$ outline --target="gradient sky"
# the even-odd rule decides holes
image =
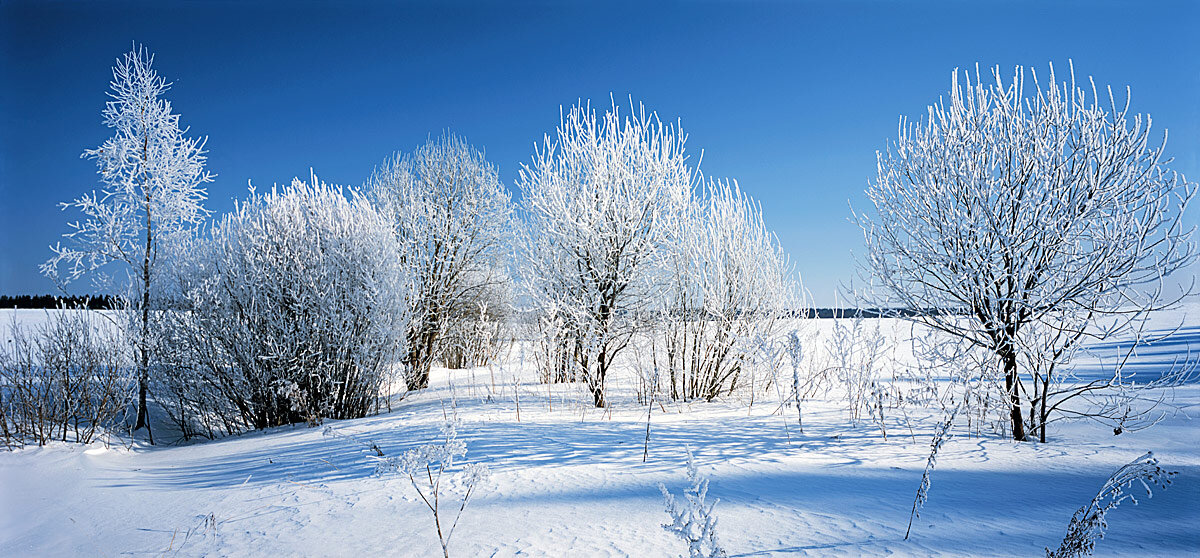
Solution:
[[[688,150],[709,176],[736,178],[746,192],[762,201],[766,223],[775,230],[819,304],[831,304],[836,286],[854,276],[852,252],[861,250],[861,232],[847,220],[850,206],[865,207],[864,189],[875,172],[875,152],[895,136],[898,116],[918,117],[948,89],[953,68],[1026,65],[1043,72],[1050,61],[1064,74],[1070,58],[1080,79],[1091,74],[1101,84],[1133,88],[1133,110],[1153,116],[1155,129],[1169,128],[1174,169],[1200,179],[1200,2],[950,2],[668,2],[645,6],[621,3],[340,3],[338,8],[302,2],[77,3],[0,1],[0,294],[53,292],[56,288],[35,269],[78,213],[59,211],[57,204],[99,187],[94,163],[78,156],[111,135],[100,119],[112,64],[135,40],[156,53],[156,69],[175,84],[168,96],[193,134],[208,136],[209,170],[217,173],[206,206],[215,213],[229,211],[250,182],[261,188],[315,170],[325,181],[358,186],[389,152],[411,149],[447,129],[485,150],[510,188],[540,139],[558,124],[560,106],[588,99],[601,106],[633,97],[668,121],[680,120],[688,135]],[[86,280],[72,290],[88,291]]]

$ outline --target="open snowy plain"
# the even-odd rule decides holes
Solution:
[[[1151,450],[1166,469],[1178,472],[1169,488],[1124,504],[1109,514],[1107,535],[1097,544],[1096,556],[1195,556],[1200,545],[1200,384],[1177,388],[1167,417],[1153,428],[1119,434],[1095,422],[1056,423],[1046,444],[1014,442],[994,434],[971,435],[961,426],[939,452],[928,500],[907,541],[903,538],[938,416],[932,409],[887,418],[887,440],[869,420],[851,426],[843,402],[834,395],[805,402],[802,432],[794,408],[782,409],[774,388],[711,403],[656,402],[650,410],[650,442],[644,463],[648,406],[638,403],[631,371],[612,379],[610,409],[593,409],[581,384],[541,385],[518,347],[498,366],[468,370],[435,369],[430,389],[396,398],[392,411],[360,420],[330,421],[322,427],[284,427],[213,441],[169,442],[152,447],[140,441],[34,447],[0,452],[0,556],[433,556],[442,554],[431,516],[406,477],[376,473],[375,445],[387,456],[437,440],[446,415],[457,413],[469,463],[485,463],[492,473],[469,503],[449,544],[450,556],[680,556],[687,546],[661,527],[668,518],[658,482],[678,495],[685,485],[685,446],[693,447],[701,474],[709,477],[719,540],[730,556],[1034,556],[1058,545],[1075,510],[1089,501],[1115,469]],[[1144,351],[1138,357],[1145,374],[1200,349],[1200,329],[1185,327],[1176,343]],[[803,324],[814,348],[834,322],[816,320]],[[908,328],[885,320],[882,329],[893,338]]]

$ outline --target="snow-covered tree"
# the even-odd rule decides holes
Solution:
[[[80,210],[85,219],[71,224],[73,230],[65,235],[71,242],[52,247],[54,256],[40,267],[44,275],[64,283],[114,263],[128,275],[127,306],[132,310],[139,379],[138,410],[135,428],[149,427],[146,402],[149,380],[155,283],[163,262],[157,257],[160,240],[195,225],[205,217],[203,184],[211,180],[211,174],[205,171],[205,138],[188,137],[169,101],[162,97],[172,85],[153,69],[153,56],[140,45],[119,59],[113,69],[110,97],[103,112],[105,125],[113,129],[115,134],[99,147],[85,151],[82,156],[96,160],[103,185],[102,191],[89,193],[61,206]],[[95,277],[101,284],[109,279],[105,273]]]
[[[696,398],[711,400],[735,389],[746,379],[748,356],[757,342],[772,336],[781,317],[801,307],[796,274],[773,233],[764,224],[759,205],[740,190],[735,182],[710,180],[685,203],[666,242],[660,278],[665,285],[656,317],[661,331],[671,397],[688,400]]]
[[[880,296],[877,305],[918,310],[912,319],[992,353],[996,361],[1014,439],[1025,439],[1030,429],[1044,439],[1051,412],[1065,410],[1064,403],[1132,386],[1130,376],[1118,365],[1110,378],[1067,385],[1059,381],[1069,372],[1071,355],[1086,341],[1133,334],[1132,347],[1148,313],[1177,302],[1164,278],[1196,259],[1190,235],[1181,218],[1197,187],[1170,169],[1163,143],[1151,143],[1150,118],[1130,113],[1128,92],[1120,105],[1110,89],[1101,97],[1093,81],[1090,88],[1077,87],[1072,69],[1070,80],[1059,83],[1052,66],[1044,87],[1032,71],[1032,94],[1027,94],[1025,69],[1018,67],[1007,84],[996,67],[988,84],[977,70],[961,87],[956,69],[948,99],[928,108],[927,117],[914,126],[901,118],[897,141],[878,157],[878,176],[867,192],[877,215],[857,215],[867,243],[866,267]],[[1082,414],[1123,422],[1116,406],[1100,406]],[[1022,401],[1029,404],[1028,420],[1023,417]]]
[[[415,318],[408,333],[409,390],[428,386],[429,369],[452,319],[473,311],[478,317],[478,304],[493,296],[498,284],[506,281],[502,266],[511,217],[510,196],[499,180],[494,166],[486,161],[483,154],[456,136],[446,135],[428,142],[409,155],[395,154],[377,167],[367,184],[367,190],[385,214],[391,218],[401,241],[402,252],[395,255],[400,264],[414,271],[416,290],[412,303]]]
[[[615,104],[601,118],[588,106],[574,106],[563,116],[554,137],[547,136],[531,163],[521,170],[519,183],[523,196],[524,228],[521,263],[525,293],[546,324],[555,324],[562,334],[551,336],[555,357],[547,360],[552,367],[562,367],[546,371],[549,379],[585,379],[597,407],[605,406],[604,383],[613,361],[629,343],[636,329],[636,315],[650,307],[655,287],[648,277],[656,266],[665,235],[672,230],[669,223],[689,194],[692,175],[684,154],[684,134],[639,107],[628,117],[623,117]]]
[[[360,417],[375,409],[387,381],[403,359],[412,288],[410,271],[398,264],[394,255],[401,250],[391,222],[364,196],[322,183],[313,175],[308,183],[295,179],[289,188],[274,188],[267,194],[253,193],[232,212],[213,224],[208,236],[191,245],[190,269],[180,272],[181,310],[171,313],[173,341],[193,349],[186,359],[174,363],[167,403],[176,398],[195,415],[218,415],[227,430]]]

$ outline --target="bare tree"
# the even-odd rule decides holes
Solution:
[[[454,135],[446,135],[430,141],[409,155],[395,154],[377,168],[365,186],[377,204],[392,220],[401,240],[400,264],[414,270],[417,291],[412,303],[415,318],[408,332],[408,389],[427,387],[430,367],[453,315],[476,307],[492,295],[496,285],[504,281],[501,263],[511,214],[509,194],[500,182],[496,171],[483,154]]]
[[[1033,95],[1026,95],[1024,69],[1018,66],[1008,84],[994,68],[993,83],[984,84],[978,70],[961,86],[955,69],[949,100],[930,107],[926,119],[915,125],[900,119],[898,140],[878,158],[878,176],[867,192],[877,216],[855,215],[867,242],[866,270],[873,276],[881,306],[898,306],[919,311],[910,318],[991,353],[999,365],[1013,439],[1024,440],[1030,426],[1044,439],[1049,412],[1077,397],[1132,384],[1119,367],[1109,379],[1065,386],[1058,382],[1076,349],[1089,340],[1113,338],[1138,332],[1150,312],[1178,303],[1189,288],[1172,297],[1164,278],[1195,260],[1195,251],[1181,218],[1197,187],[1168,168],[1164,141],[1155,146],[1150,140],[1150,118],[1129,113],[1129,95],[1120,106],[1109,88],[1104,100],[1093,81],[1088,91],[1076,85],[1072,68],[1070,81],[1058,84],[1052,67],[1044,89],[1032,71]],[[1095,409],[1082,414],[1111,419],[1111,414]],[[1029,422],[1022,418],[1022,400],[1030,403]]]
[[[87,218],[71,225],[73,231],[64,236],[73,241],[70,246],[55,245],[53,257],[41,266],[42,274],[65,283],[114,262],[124,267],[129,277],[128,306],[133,310],[136,335],[130,336],[136,346],[139,383],[136,428],[149,427],[146,402],[148,388],[152,339],[151,323],[152,297],[159,270],[158,248],[161,239],[200,222],[207,213],[201,205],[207,194],[201,185],[212,180],[212,175],[205,171],[204,138],[188,138],[169,102],[162,97],[172,86],[152,68],[153,56],[140,46],[120,58],[113,70],[110,100],[103,112],[106,125],[116,133],[98,148],[85,151],[82,156],[96,160],[105,189],[85,195],[61,207],[79,209]],[[108,278],[99,274],[98,282]]]
[[[547,375],[553,380],[559,371],[569,378],[581,377],[587,382],[597,408],[605,406],[604,383],[613,361],[630,341],[636,329],[635,315],[649,307],[654,288],[648,277],[656,265],[668,224],[689,192],[692,175],[684,153],[685,135],[638,106],[630,117],[622,117],[615,105],[599,119],[590,106],[574,106],[562,118],[555,137],[547,136],[531,164],[523,167],[518,184],[522,190],[525,233],[522,242],[522,280],[529,298],[542,318],[557,324],[562,334],[553,336],[559,358],[544,359],[550,363],[561,363],[563,368]]]

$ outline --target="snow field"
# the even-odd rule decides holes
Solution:
[[[1097,556],[1190,556],[1200,548],[1200,433],[1191,417],[1200,412],[1200,384],[1181,387],[1174,398],[1181,411],[1152,429],[1115,435],[1096,423],[1058,423],[1048,444],[1018,443],[994,436],[970,437],[960,427],[940,452],[928,500],[908,542],[902,540],[937,415],[913,416],[913,431],[898,417],[890,417],[886,442],[869,422],[852,429],[837,394],[805,403],[804,433],[798,431],[793,408],[780,415],[773,390],[751,404],[737,397],[714,403],[664,403],[653,406],[648,460],[642,463],[647,408],[636,401],[629,369],[610,381],[610,409],[594,409],[582,384],[536,384],[530,363],[522,369],[511,359],[501,367],[463,370],[434,369],[430,388],[395,401],[392,412],[356,420],[326,422],[339,436],[324,436],[323,428],[283,427],[210,442],[150,447],[56,445],[0,453],[0,556],[128,555],[179,556],[432,556],[441,554],[431,516],[404,477],[376,475],[370,450],[353,440],[375,443],[390,456],[437,439],[444,415],[455,412],[462,421],[458,434],[469,446],[466,461],[486,463],[493,473],[472,499],[450,543],[451,556],[677,556],[686,552],[684,545],[660,527],[667,520],[657,482],[678,494],[685,484],[685,446],[693,447],[701,473],[710,479],[709,500],[717,499],[718,537],[730,556],[1032,556],[1058,544],[1075,509],[1087,502],[1115,469],[1149,449],[1176,475],[1174,485],[1135,506],[1126,503],[1109,515],[1110,529],[1097,546]],[[901,326],[883,326],[890,336]]]

